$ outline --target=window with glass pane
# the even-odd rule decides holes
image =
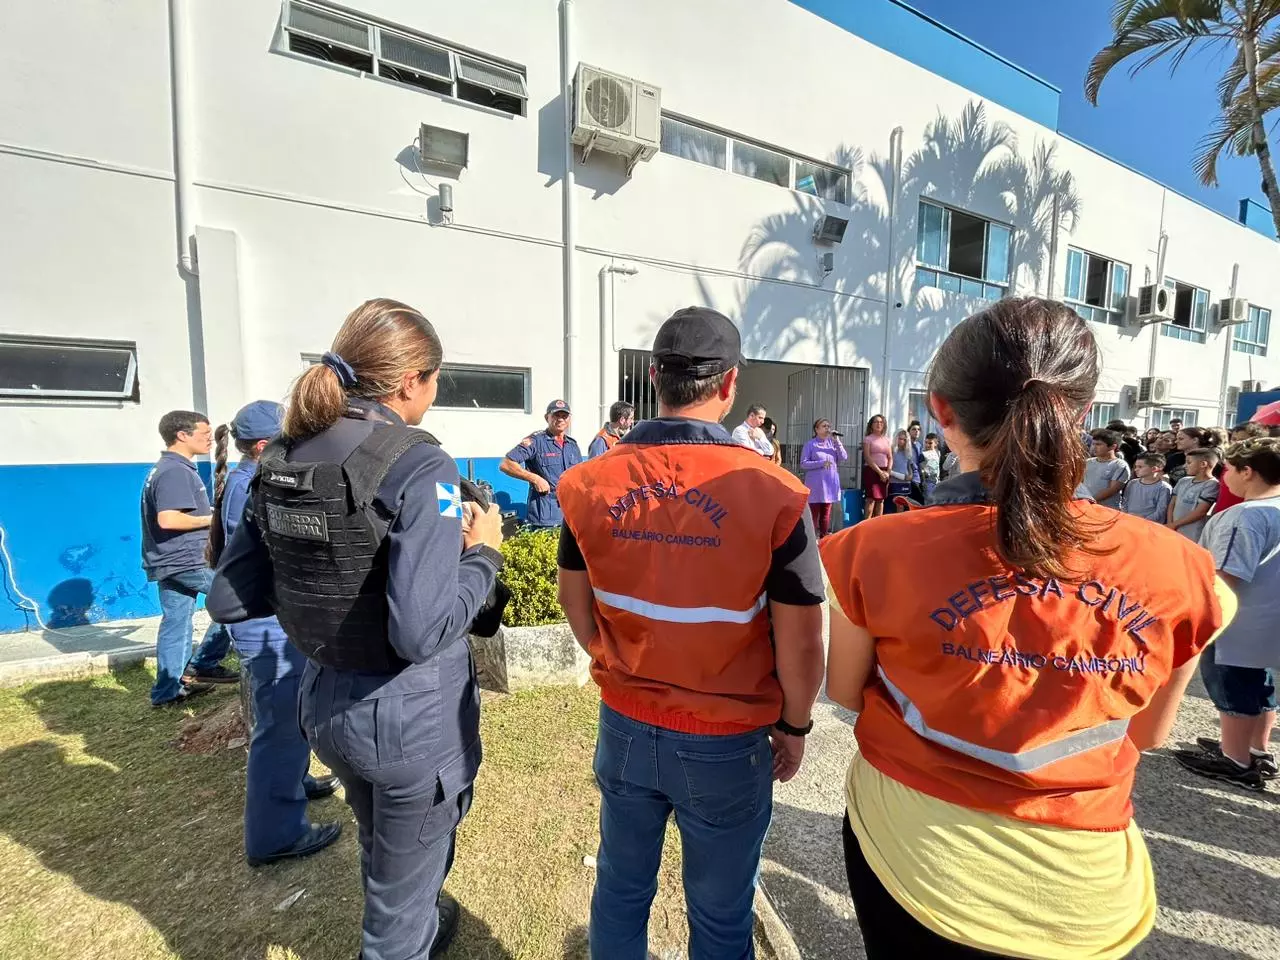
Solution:
[[[1198,425],[1198,409],[1170,408],[1157,408],[1153,410],[1149,420],[1150,425],[1162,429],[1169,429],[1171,424],[1175,420],[1181,421],[1183,427],[1194,426]]]
[[[987,238],[986,261],[983,276],[986,281],[1003,284],[1008,282],[1011,232],[1009,228],[990,222],[987,226]]]
[[[919,207],[917,260],[921,263],[932,266],[946,268],[944,253],[946,247],[947,211],[943,208],[932,204],[921,202]]]
[[[725,170],[727,164],[728,140],[724,135],[665,116],[661,119],[661,151],[688,160]]]
[[[1206,337],[1209,291],[1167,278],[1164,282],[1166,288],[1175,293],[1174,320],[1162,323],[1162,333],[1166,336],[1183,341],[1205,343]]]
[[[1110,306],[1113,310],[1124,312],[1128,309],[1129,276],[1129,269],[1127,265],[1113,262],[1112,271]]]
[[[1127,265],[1073,248],[1068,248],[1066,277],[1064,285],[1064,298],[1073,304],[1080,316],[1098,323],[1121,324],[1127,302],[1129,269]]]
[[[736,141],[733,145],[732,158],[732,170],[736,173],[782,186],[790,186],[790,158],[757,145]]]
[[[1081,251],[1068,248],[1066,279],[1064,290],[1064,298],[1070,300],[1083,301],[1084,291],[1084,266],[1085,256]]]
[[[1095,403],[1091,406],[1085,422],[1086,429],[1091,430],[1105,428],[1111,421],[1116,419],[1116,405],[1107,403]]]
[[[794,172],[795,178],[794,189],[844,204],[849,203],[849,175],[847,171],[796,159]]]
[[[439,388],[435,406],[447,408],[525,411],[529,408],[528,393],[529,370],[514,368],[484,367],[444,364],[439,377]]]
[[[1233,351],[1266,357],[1269,334],[1270,311],[1250,304],[1247,322],[1234,326],[1233,331]]]
[[[0,396],[17,397],[133,399],[136,380],[136,347],[133,343],[46,338],[0,337]]]
[[[918,209],[917,236],[917,264],[941,269],[937,272],[919,269],[916,274],[916,287],[934,286],[947,291],[964,293],[977,298],[998,299],[1006,294],[1009,279],[1011,232],[1009,228],[973,215],[921,200]]]

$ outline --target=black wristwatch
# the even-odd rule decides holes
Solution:
[[[814,724],[812,718],[806,726],[802,727],[796,727],[789,724],[780,717],[779,720],[774,723],[773,727],[781,732],[790,736],[803,737],[807,735],[812,731]]]

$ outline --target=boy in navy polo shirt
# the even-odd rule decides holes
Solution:
[[[214,574],[204,561],[212,512],[205,486],[198,474],[192,458],[209,452],[213,434],[207,416],[193,411],[172,411],[161,418],[158,429],[167,447],[145,482],[141,503],[143,566],[149,579],[158,585],[162,616],[157,638],[157,677],[150,696],[153,706],[179,702],[212,689],[211,683],[237,683],[238,675],[219,665],[229,648],[231,639],[225,627],[212,623],[197,652],[192,656],[192,622],[198,594],[209,592]]]

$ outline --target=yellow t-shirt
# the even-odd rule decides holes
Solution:
[[[1139,829],[1132,821],[1124,831],[1095,832],[1040,825],[961,807],[920,793],[882,774],[856,753],[847,774],[846,798],[849,820],[870,867],[895,900],[926,928],[949,940],[992,953],[1036,960],[1110,960],[1123,957],[1137,947],[1153,927],[1157,901],[1150,858]]]

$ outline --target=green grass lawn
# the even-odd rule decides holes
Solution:
[[[343,820],[345,827],[341,842],[310,859],[252,870],[243,862],[241,826],[245,753],[239,746],[209,755],[186,754],[173,746],[184,711],[151,709],[147,696],[153,673],[140,667],[112,675],[0,690],[0,958],[7,960],[352,960],[357,952],[362,905],[355,823],[340,795],[312,805],[312,820]],[[594,688],[557,688],[485,700],[483,715],[484,760],[472,810],[460,829],[457,862],[447,887],[464,905],[462,928],[449,957],[471,960],[585,958],[585,926],[593,874],[582,858],[595,852],[598,803],[591,770],[598,700]],[[651,926],[651,950],[661,958],[682,956],[686,937],[677,842],[670,836]],[[196,702],[200,716],[219,710],[235,694],[223,690]],[[276,909],[300,890],[305,892],[291,906]]]

